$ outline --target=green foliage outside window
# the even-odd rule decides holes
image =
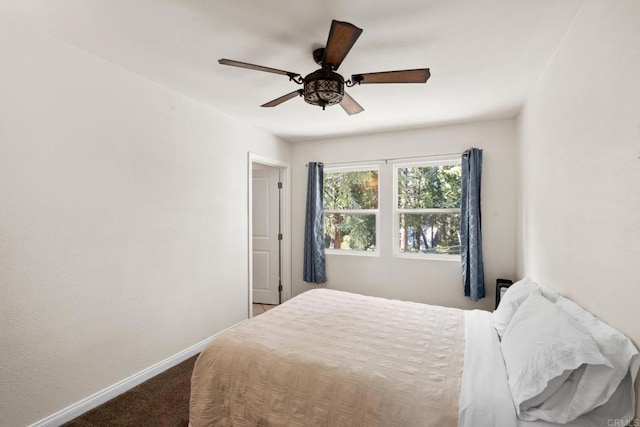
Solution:
[[[375,215],[325,214],[324,218],[325,236],[325,249],[336,249],[366,251],[374,251],[376,248],[376,226]]]
[[[459,236],[460,222],[460,214],[454,213],[449,214],[400,214],[399,247],[401,253],[409,253],[438,254],[460,255],[460,240]]]
[[[398,208],[403,209],[434,208],[461,208],[461,165],[422,166],[416,167],[398,167]]]
[[[396,206],[397,210],[397,242],[400,253],[444,254],[453,255],[460,254],[461,167],[459,163],[449,164],[414,165],[396,167],[397,194]],[[326,249],[334,249],[360,251],[376,251],[376,227],[378,208],[378,170],[362,170],[358,171],[324,171],[324,240]]]
[[[461,200],[461,167],[458,163],[449,165],[399,167],[397,171],[397,205],[399,212],[399,247],[401,253],[413,253],[460,254],[460,216],[459,211]]]
[[[331,172],[324,172],[324,210],[325,249],[335,249],[367,251],[374,251],[376,247],[376,213],[358,212],[350,212],[348,211],[378,210],[378,170],[367,170],[365,171]]]

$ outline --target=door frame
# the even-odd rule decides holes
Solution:
[[[282,243],[281,264],[282,266],[281,277],[283,289],[282,294],[282,303],[291,297],[291,188],[291,167],[290,163],[249,152],[248,157],[248,197],[247,201],[248,213],[247,230],[248,228],[248,318],[253,317],[253,239],[252,219],[253,209],[252,203],[253,185],[253,174],[252,167],[254,163],[277,168],[282,171],[281,180],[283,187],[280,194],[281,226],[281,231],[283,235]]]

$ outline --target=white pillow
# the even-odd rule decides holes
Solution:
[[[561,297],[560,293],[550,288],[545,286],[542,284],[538,283],[538,285],[543,296],[549,300],[554,303]]]
[[[628,373],[618,387],[608,402],[579,417],[570,424],[573,426],[591,426],[596,427],[612,425],[612,420],[632,420],[634,415],[633,409],[635,400],[633,383],[634,379],[630,378],[632,374]],[[620,422],[619,426],[626,425],[626,424]],[[633,426],[633,424],[628,425]]]
[[[576,395],[576,391],[584,386],[583,382],[602,370],[611,370],[609,363],[601,353],[597,344],[575,321],[549,300],[534,292],[529,295],[516,311],[502,339],[501,347],[509,379],[509,384],[518,415],[522,420],[533,420],[537,419],[564,424],[590,410]]]
[[[586,402],[591,402],[591,407],[594,408],[607,402],[618,388],[625,377],[629,374],[634,380],[640,367],[640,354],[630,339],[612,327],[603,322],[574,302],[561,296],[555,304],[574,319],[588,332],[598,345],[601,353],[607,358],[613,369],[605,375],[601,372],[595,375],[590,382],[586,382],[584,386],[577,390],[580,399]],[[623,414],[611,414],[612,418],[627,419],[633,417],[635,407],[635,398],[624,402],[626,407]],[[635,395],[632,383],[630,389],[631,396]]]
[[[514,314],[522,302],[528,297],[531,292],[536,292],[540,294],[539,286],[529,278],[527,277],[510,286],[506,291],[497,308],[493,313],[493,321],[494,327],[501,338],[503,336]]]
[[[537,283],[528,277],[526,277],[521,280],[508,287],[503,297],[500,301],[498,308],[493,312],[494,326],[499,336],[502,337],[507,328],[510,321],[518,307],[527,297],[532,292],[537,291],[550,301],[555,303],[561,295],[560,293],[543,285]]]

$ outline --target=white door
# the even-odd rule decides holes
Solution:
[[[279,222],[280,206],[278,185],[280,176],[280,169],[261,165],[255,165],[259,167],[252,170],[252,206],[253,252],[252,256],[253,268],[253,303],[278,304],[279,300],[280,265],[279,242]]]

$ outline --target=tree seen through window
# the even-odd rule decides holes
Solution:
[[[460,239],[461,167],[459,162],[452,164],[441,164],[431,165],[427,164],[396,167],[397,195],[397,203],[396,207],[399,245],[399,253],[445,254],[460,255]]]
[[[326,249],[334,249],[364,251],[376,251],[376,224],[378,205],[378,169],[369,170],[333,171],[325,171],[324,178],[324,237]]]

